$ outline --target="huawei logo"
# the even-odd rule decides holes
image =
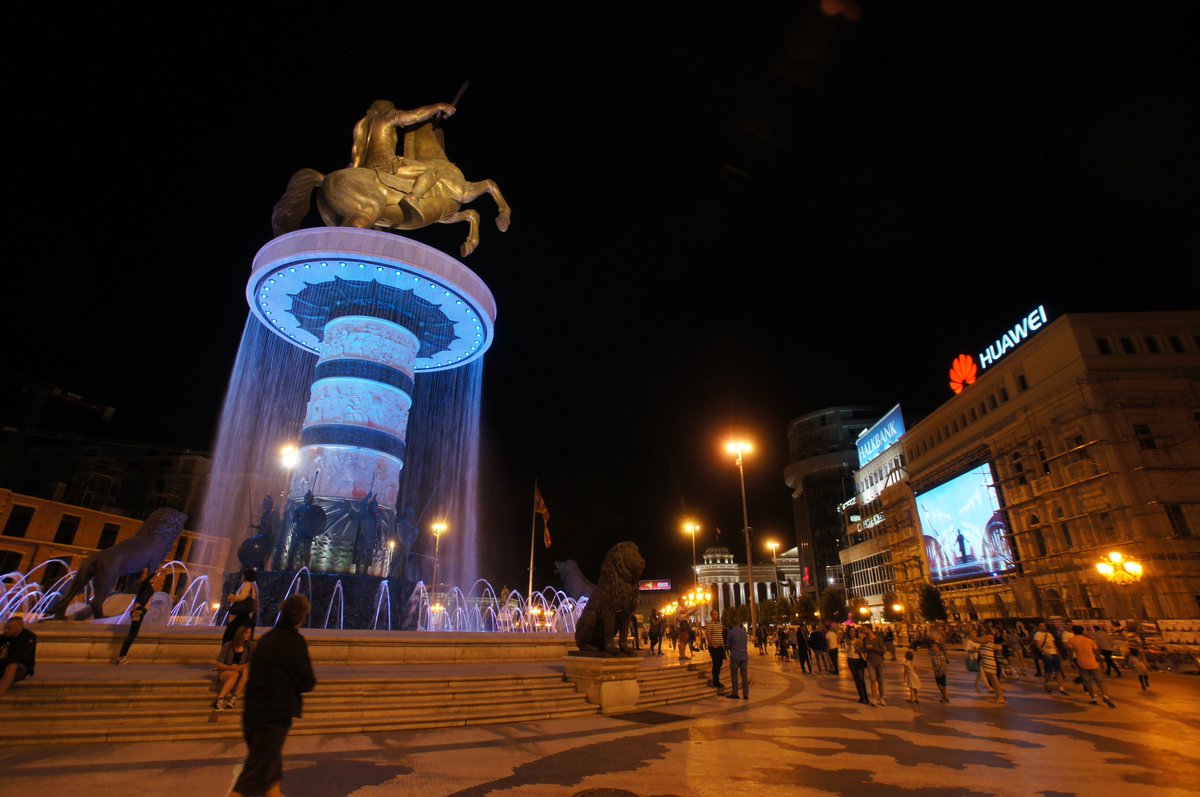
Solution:
[[[949,374],[949,385],[954,394],[960,394],[965,387],[975,383],[977,374],[977,367],[970,355],[960,354],[953,362]]]

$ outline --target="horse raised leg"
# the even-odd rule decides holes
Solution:
[[[439,219],[439,223],[447,224],[466,220],[469,225],[469,232],[467,237],[460,248],[460,256],[467,257],[475,250],[479,242],[479,214],[474,210],[463,210],[450,214]]]
[[[496,219],[496,225],[501,232],[506,231],[510,224],[511,210],[495,182],[489,179],[481,181],[466,183],[460,199],[461,204],[465,204],[475,200],[484,193],[488,193],[493,199],[497,206],[499,213]]]

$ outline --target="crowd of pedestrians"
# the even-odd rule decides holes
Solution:
[[[897,655],[898,636],[891,625],[855,624],[759,625],[751,636],[743,625],[726,626],[714,610],[701,632],[701,649],[708,648],[712,671],[709,685],[721,692],[725,687],[720,674],[728,660],[734,698],[739,690],[733,674],[747,670],[748,662],[737,642],[745,635],[747,651],[752,637],[761,657],[774,652],[774,660],[784,665],[797,664],[800,674],[838,676],[843,658],[853,682],[858,703],[871,706],[887,706],[887,680],[902,685],[906,702],[920,704],[924,678],[931,676],[937,701],[950,704],[951,640],[963,650],[964,670],[974,680],[970,689],[997,705],[1007,705],[1017,681],[1034,673],[1047,693],[1070,696],[1072,684],[1093,704],[1116,708],[1105,685],[1106,678],[1122,676],[1116,645],[1103,625],[1039,623],[1032,633],[1022,624],[987,622],[962,624],[953,630],[930,625],[908,636],[908,649]],[[1125,665],[1137,675],[1142,689],[1148,689],[1150,668],[1143,653],[1135,647],[1124,654]],[[742,697],[749,697],[743,676]]]

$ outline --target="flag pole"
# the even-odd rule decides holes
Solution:
[[[533,572],[534,568],[534,557],[536,534],[536,521],[538,512],[537,499],[537,487],[535,478],[535,489],[531,522],[531,543],[529,567],[529,574],[527,594],[527,609],[532,609]]]

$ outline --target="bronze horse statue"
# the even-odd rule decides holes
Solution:
[[[460,256],[467,257],[479,244],[479,213],[472,209],[462,210],[461,206],[486,193],[491,195],[499,211],[495,224],[502,232],[508,229],[512,212],[495,182],[489,179],[476,182],[467,181],[461,170],[446,158],[442,130],[430,121],[404,133],[404,155],[436,172],[436,181],[419,199],[410,195],[416,180],[374,168],[351,167],[324,174],[314,169],[304,168],[294,173],[271,215],[274,237],[297,230],[310,207],[312,191],[317,187],[316,204],[322,219],[327,226],[405,230],[418,229],[437,223],[469,222],[469,233],[460,248]]]

